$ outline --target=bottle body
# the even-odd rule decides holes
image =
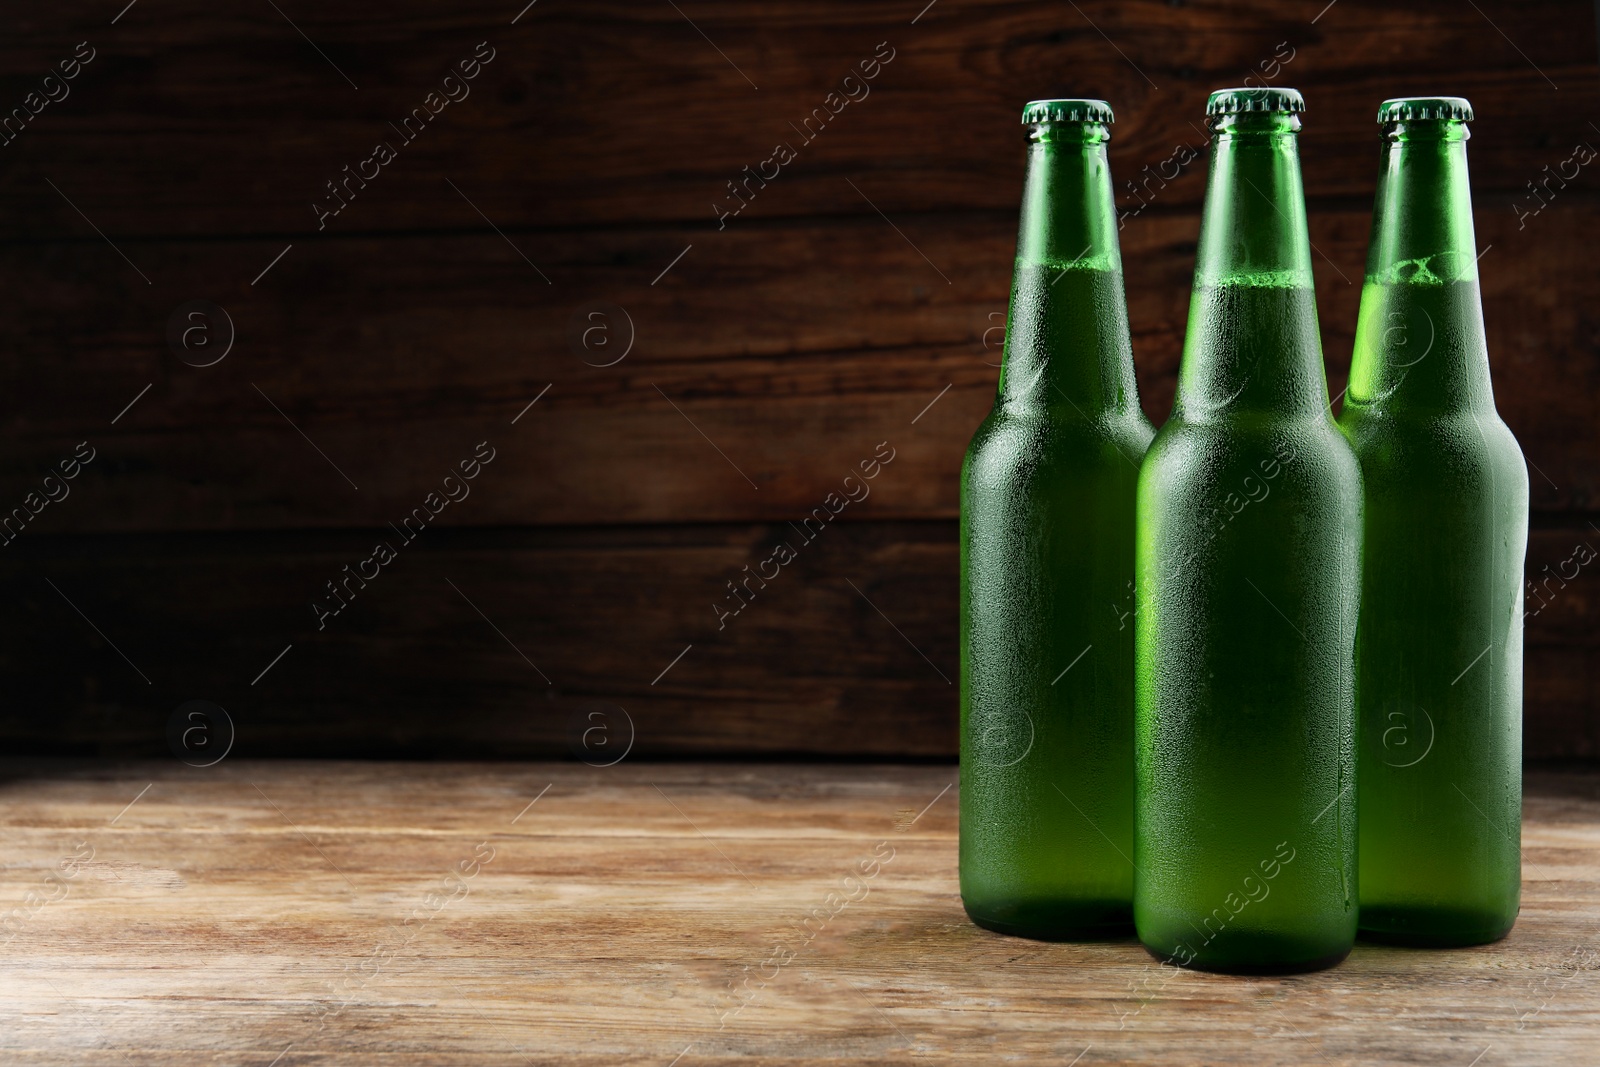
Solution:
[[[1351,950],[1357,919],[1354,654],[1358,609],[1362,485],[1355,457],[1330,416],[1320,350],[1292,113],[1257,112],[1219,115],[1177,401],[1144,461],[1139,483],[1136,549],[1136,924],[1141,940],[1154,954],[1186,966],[1242,972],[1296,971],[1332,965]],[[1268,102],[1299,101],[1286,90],[1255,90]]]
[[[1360,746],[1361,926],[1366,936],[1414,944],[1459,945],[1493,941],[1510,931],[1520,902],[1521,719],[1523,572],[1528,520],[1528,478],[1519,446],[1494,409],[1479,293],[1462,121],[1434,119],[1389,129],[1349,389],[1340,420],[1361,462],[1367,494],[1358,696],[1363,712]]]
[[[1037,128],[1032,146],[998,401],[969,444],[961,477],[960,705],[961,709],[960,886],[967,913],[979,925],[1006,933],[1054,940],[1125,934],[1132,919],[1132,537],[1137,464],[1153,433],[1137,402],[1103,131],[1068,123]]]

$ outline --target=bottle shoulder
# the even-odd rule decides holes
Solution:
[[[1307,417],[1237,416],[1224,420],[1190,421],[1178,415],[1170,419],[1158,430],[1147,454],[1147,464],[1189,463],[1198,460],[1220,462],[1232,457],[1269,453],[1294,458],[1303,454],[1335,467],[1353,469],[1357,467],[1354,450],[1336,422],[1328,415],[1312,415]]]
[[[1358,452],[1376,442],[1394,442],[1420,450],[1445,447],[1461,438],[1478,441],[1482,448],[1522,456],[1520,444],[1494,407],[1465,407],[1449,409],[1409,409],[1347,403],[1336,421]]]
[[[1349,438],[1372,491],[1417,493],[1429,495],[1470,492],[1481,487],[1526,500],[1528,495],[1528,472],[1524,453],[1511,430],[1493,409],[1422,413],[1351,407],[1341,413],[1340,426]]]
[[[1346,508],[1359,508],[1362,497],[1362,471],[1353,449],[1330,417],[1297,419],[1259,419],[1196,423],[1174,418],[1163,425],[1146,455],[1138,483],[1142,505],[1162,509],[1235,494],[1275,493],[1280,503],[1291,499],[1336,501]]]
[[[963,466],[963,482],[1005,482],[1028,476],[1030,472],[1078,470],[1089,476],[1099,467],[1134,475],[1155,433],[1142,411],[1111,413],[1097,419],[1052,409],[1018,410],[997,405],[981,424],[968,445]]]
[[[1074,444],[1103,442],[1136,447],[1141,455],[1156,434],[1156,430],[1138,406],[1124,411],[1085,412],[1066,406],[1030,406],[997,402],[974,433],[967,450],[968,458],[986,449],[1008,447],[1018,442],[1025,442],[1034,447],[1069,448]]]

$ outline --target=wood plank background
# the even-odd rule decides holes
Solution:
[[[97,457],[0,555],[0,736],[19,752],[159,752],[174,707],[201,698],[230,709],[242,755],[560,756],[573,722],[596,710],[633,726],[639,754],[948,758],[955,751],[955,486],[963,448],[992,400],[1024,160],[1020,103],[1046,95],[1105,95],[1117,109],[1111,163],[1120,182],[1157,172],[1179,145],[1200,148],[1204,95],[1291,53],[1271,80],[1306,93],[1305,173],[1331,392],[1344,387],[1375,180],[1377,100],[1402,93],[1462,93],[1479,111],[1470,153],[1497,401],[1530,459],[1534,513],[1529,577],[1555,573],[1597,530],[1600,178],[1587,166],[1532,216],[1529,185],[1600,137],[1594,7],[1586,3],[1241,3],[876,2],[601,2],[216,5],[176,1],[99,9],[11,6],[0,50],[0,109],[22,105],[73,54],[94,56],[0,150],[0,269],[9,297],[0,324],[0,509],[16,506],[84,440]],[[1204,178],[1200,160],[1169,181],[1119,189],[1123,248],[1142,400],[1158,424],[1171,405]],[[1536,760],[1600,757],[1596,579],[1585,567],[1528,620],[1527,754]],[[720,631],[713,604],[883,441],[894,456],[857,502]],[[322,630],[312,605],[484,440],[496,459]],[[218,364],[167,342],[173,311],[197,299],[225,308],[235,339]],[[322,229],[312,203],[382,140],[398,152]],[[737,217],[716,221],[728,184],[785,142],[798,153]],[[473,55],[493,57],[409,144],[392,128]],[[893,55],[809,144],[793,129],[865,60]],[[597,320],[612,344],[585,350],[573,337]]]
[[[0,1048],[7,1064],[220,1067],[571,1065],[602,1067],[853,1064],[1228,1065],[1362,1067],[1591,1067],[1600,1032],[1594,929],[1600,918],[1600,803],[1593,775],[1531,773],[1524,803],[1522,912],[1507,939],[1489,946],[1427,951],[1361,943],[1339,968],[1306,975],[1245,978],[1163,968],[1130,937],[1085,944],[1031,942],[986,932],[966,920],[957,894],[957,798],[952,767],[682,765],[416,764],[228,761],[203,775],[168,760],[155,764],[0,765],[0,891],[10,943],[0,968]]]

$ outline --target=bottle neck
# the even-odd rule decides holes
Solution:
[[[1035,127],[1031,136],[999,394],[1002,405],[1044,408],[1091,417],[1138,407],[1106,144],[1110,136],[1104,124],[1083,122],[1052,122]]]
[[[1310,271],[1310,236],[1306,228],[1306,197],[1299,172],[1298,117],[1281,111],[1217,117],[1212,126],[1211,162],[1195,264],[1194,292],[1189,297],[1189,319],[1173,416],[1195,423],[1242,414],[1313,416],[1328,412],[1328,385],[1322,369],[1322,341],[1317,334],[1317,309]]]
[[[1187,332],[1174,414],[1191,422],[1240,414],[1326,415],[1329,405],[1316,316],[1309,240],[1297,144],[1298,116],[1281,112],[1257,112],[1221,116],[1211,123],[1214,134]]]
[[[1458,119],[1439,119],[1393,124],[1386,129],[1348,399],[1350,405],[1431,410],[1493,408],[1477,270],[1477,255],[1466,155],[1467,125]]]
[[[1213,121],[1212,152],[1197,255],[1195,285],[1216,286],[1242,280],[1254,285],[1312,288],[1309,240],[1298,150],[1299,117],[1281,111],[1220,116]]]

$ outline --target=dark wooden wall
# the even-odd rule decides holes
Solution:
[[[185,700],[216,701],[237,724],[237,754],[559,754],[592,711],[635,739],[634,753],[948,758],[955,750],[956,473],[968,437],[991,403],[1024,158],[1019,106],[1034,96],[1103,95],[1117,108],[1112,166],[1124,181],[1199,143],[1206,92],[1256,75],[1307,95],[1303,152],[1330,387],[1344,387],[1376,173],[1378,100],[1402,93],[1464,93],[1479,111],[1470,155],[1498,404],[1534,466],[1530,574],[1597,544],[1600,162],[1583,168],[1533,217],[1528,184],[1600,138],[1594,8],[1585,2],[981,2],[642,0],[365,4],[98,0],[94,5],[9,5],[0,47],[0,108],[56,94],[0,148],[0,336],[0,508],[19,506],[82,441],[96,456],[0,555],[0,726],[10,747],[33,751],[161,751],[168,716]],[[1143,403],[1159,424],[1172,399],[1204,179],[1203,159],[1152,191],[1121,232]],[[1593,758],[1600,752],[1599,577],[1587,566],[1527,622],[1527,753],[1534,758]],[[392,530],[482,441],[495,456],[412,544]],[[812,544],[792,527],[881,445],[894,459]],[[322,630],[312,602],[385,539],[398,555]],[[712,606],[781,540],[799,555],[723,629]],[[410,143],[394,127],[474,53],[491,57]],[[798,156],[724,224],[729,183],[782,142]],[[808,144],[794,128],[876,53],[877,76]],[[327,188],[383,141],[396,152],[335,216]],[[228,326],[208,311],[183,349],[167,338],[174,311],[194,300],[224,308],[236,338],[217,364]],[[83,43],[94,55],[68,83],[42,81]]]

